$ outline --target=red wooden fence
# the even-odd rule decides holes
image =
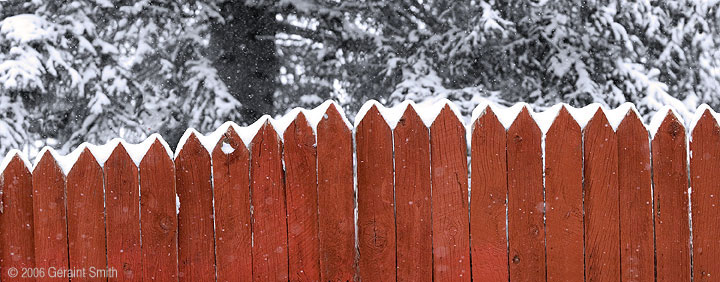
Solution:
[[[702,109],[691,133],[674,114],[666,115],[652,137],[635,111],[628,111],[615,128],[601,108],[582,127],[564,106],[544,132],[526,107],[505,127],[497,113],[489,106],[467,128],[447,104],[429,124],[410,104],[396,123],[386,121],[381,108],[371,105],[354,130],[348,127],[341,112],[332,103],[317,121],[301,112],[279,133],[267,119],[250,139],[243,139],[232,125],[208,146],[196,133],[189,134],[174,159],[160,140],[152,140],[137,166],[125,145],[118,144],[104,161],[85,148],[66,174],[47,150],[31,171],[18,155],[10,155],[0,179],[0,281],[13,281],[25,276],[45,281],[59,275],[64,279],[130,281],[151,280],[216,281],[509,281],[691,281],[716,281],[720,274],[720,126],[709,109]]]

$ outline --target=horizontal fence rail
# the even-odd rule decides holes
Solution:
[[[160,136],[153,136],[138,146],[116,140],[105,146],[86,145],[65,157],[45,149],[31,169],[16,151],[6,157],[0,181],[0,281],[12,281],[19,278],[102,280],[263,281],[648,281],[715,281],[720,275],[720,126],[712,109],[702,108],[687,134],[684,124],[671,110],[663,110],[649,130],[632,107],[609,111],[596,106],[578,110],[560,104],[547,113],[536,114],[521,105],[508,109],[481,107],[467,127],[449,102],[426,108],[408,102],[392,110],[368,102],[352,127],[336,104],[328,103],[312,111],[297,110],[277,121],[265,118],[245,129],[228,123],[207,137],[188,130],[174,156]]]

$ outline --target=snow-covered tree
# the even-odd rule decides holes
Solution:
[[[54,145],[58,142],[64,152],[84,141],[100,143],[114,137],[123,137],[134,142],[153,132],[160,132],[167,136],[180,135],[186,126],[205,128],[217,126],[225,119],[239,119],[240,103],[230,95],[206,56],[209,34],[207,29],[211,21],[220,20],[213,3],[197,1],[154,1],[52,0],[16,1],[5,1],[0,11],[0,96],[3,126],[0,132],[0,152],[11,148],[21,148],[31,153],[46,144]]]
[[[305,6],[304,22],[308,22],[315,34],[294,39],[312,62],[299,61],[300,76],[296,70],[292,88],[304,80],[316,85],[320,91],[341,98],[343,93],[350,93],[345,102],[350,110],[357,109],[360,100],[370,97],[395,103],[405,99],[422,100],[444,97],[461,102],[463,111],[467,113],[483,99],[504,103],[520,101],[528,102],[540,109],[559,102],[580,106],[595,102],[612,107],[627,101],[635,102],[646,118],[662,105],[672,105],[687,119],[699,103],[707,103],[716,108],[720,105],[718,67],[720,61],[718,19],[718,1],[682,0],[662,1],[562,1],[436,0],[368,1],[323,2]],[[315,93],[302,93],[311,95],[307,101],[316,102]],[[330,12],[316,12],[317,6]]]

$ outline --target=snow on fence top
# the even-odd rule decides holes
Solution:
[[[436,102],[415,103],[411,101],[406,101],[388,109],[375,100],[368,101],[361,107],[352,124],[338,104],[332,101],[327,101],[313,109],[294,108],[283,116],[276,118],[265,115],[252,124],[242,127],[232,122],[225,122],[213,132],[203,135],[191,127],[184,133],[179,142],[174,153],[160,134],[152,134],[144,141],[138,144],[130,144],[118,137],[103,145],[83,143],[72,152],[64,156],[57,153],[53,148],[44,147],[37,156],[32,166],[19,150],[11,150],[0,164],[0,172],[4,171],[6,167],[14,157],[19,157],[29,169],[34,170],[43,155],[48,152],[53,156],[64,173],[67,174],[85,149],[90,151],[101,167],[118,144],[122,144],[137,167],[150,147],[157,139],[166,150],[170,158],[176,158],[190,136],[195,135],[210,155],[224,134],[231,128],[238,134],[245,145],[249,149],[253,139],[260,128],[267,122],[273,127],[281,140],[285,130],[301,113],[316,134],[318,124],[324,119],[328,118],[328,111],[337,111],[349,129],[356,127],[370,108],[376,107],[391,129],[394,129],[408,107],[413,107],[421,118],[424,124],[429,128],[442,110],[447,106],[467,128],[490,109],[497,117],[499,121],[507,130],[511,127],[514,121],[523,108],[527,109],[543,133],[546,134],[557,116],[561,108],[565,107],[582,130],[601,108],[614,131],[629,112],[633,112],[636,116],[641,117],[632,103],[625,103],[614,109],[607,109],[596,103],[580,108],[575,108],[566,104],[557,104],[542,112],[534,112],[527,103],[518,103],[510,107],[489,103],[482,103],[475,108],[469,120],[465,119],[456,105],[447,99],[443,99]],[[650,138],[654,137],[657,130],[668,114],[674,115],[681,123],[686,124],[670,106],[665,106],[655,114],[647,128]],[[704,112],[709,112],[716,122],[720,121],[720,115],[704,103],[697,110],[694,119],[687,125],[690,133],[693,129]],[[224,143],[221,148],[227,155],[236,149]],[[468,137],[472,133],[468,129]]]

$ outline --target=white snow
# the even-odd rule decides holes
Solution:
[[[456,104],[447,99],[443,98],[433,102],[428,101],[415,104],[414,105],[415,110],[428,128],[431,127],[436,118],[445,106],[448,105],[452,111],[456,116],[461,123],[465,124],[466,122]]]
[[[334,101],[328,100],[322,104],[312,110],[304,112],[308,121],[312,127],[316,130],[317,126],[322,119],[326,119],[328,117],[325,114],[330,105],[334,105],[336,109],[337,109],[341,116],[343,121],[349,129],[352,129],[353,127],[346,116],[341,106]]]
[[[633,111],[638,118],[642,117],[632,103],[626,102],[614,109],[610,110],[605,110],[605,113],[608,120],[614,131],[617,131],[618,126],[622,123],[622,121],[625,117],[629,111]],[[642,126],[645,126],[644,121]]]
[[[586,126],[589,121],[590,121],[597,111],[597,110],[601,108],[601,105],[597,103],[593,103],[582,108],[577,108],[569,106],[568,105],[567,109],[571,115],[578,123],[582,131]]]
[[[362,120],[366,114],[372,107],[372,106],[376,106],[382,116],[392,131],[394,130],[400,120],[407,109],[408,105],[412,105],[415,108],[417,108],[416,104],[412,101],[408,100],[389,108],[385,107],[376,100],[370,100],[363,105],[360,109],[355,117],[355,121],[354,125],[357,129],[357,127]]]
[[[330,105],[334,105],[338,110],[345,124],[351,129],[353,128],[339,105],[333,101],[328,100],[319,106],[311,110],[307,110],[302,108],[296,108],[290,111],[286,114],[275,119],[268,115],[263,116],[253,123],[244,127],[239,126],[233,122],[226,122],[214,131],[206,135],[201,134],[197,130],[190,128],[185,132],[179,141],[174,156],[176,157],[182,149],[190,135],[194,134],[205,148],[211,154],[216,145],[228,128],[232,126],[243,142],[249,149],[252,144],[252,140],[260,129],[266,122],[272,125],[281,140],[282,140],[284,132],[301,111],[304,114],[313,131],[317,133],[317,126],[322,119],[326,117],[326,112]],[[224,153],[233,148],[228,143],[226,148],[222,148]]]
[[[54,33],[46,20],[39,16],[32,14],[21,14],[9,17],[8,17],[0,21],[0,32],[4,37],[21,43],[25,43],[38,40],[42,40],[52,36]]]
[[[206,136],[200,133],[193,128],[188,128],[182,136],[179,141],[176,148],[174,155],[175,160],[178,156],[178,155],[182,150],[189,137],[193,135],[197,138],[203,147],[205,148],[209,155],[211,154],[220,137],[214,140],[214,144],[212,138],[208,137],[215,137],[215,133],[221,131],[217,130],[211,133]]]
[[[88,143],[83,143],[70,153],[64,156],[59,154],[51,147],[44,147],[37,156],[31,170],[36,168],[41,158],[46,152],[50,152],[65,175],[69,173],[82,152],[88,148],[100,166],[102,167],[115,149],[120,143],[124,146],[128,154],[138,168],[140,163],[149,149],[156,139],[165,147],[169,157],[172,157],[172,153],[168,144],[159,134],[153,134],[144,141],[138,144],[131,144],[121,139],[116,138],[103,145],[96,145]]]
[[[222,146],[221,147],[222,152],[227,155],[232,154],[235,150],[229,143],[223,142]]]
[[[557,104],[541,112],[534,113],[531,109],[529,109],[532,116],[535,121],[543,134],[547,134],[550,128],[559,114],[560,110],[563,106],[570,107],[565,104]]]
[[[558,104],[548,108],[542,112],[534,112],[531,106],[525,103],[517,103],[510,107],[506,107],[501,105],[490,103],[484,103],[479,105],[473,110],[470,125],[485,113],[487,108],[490,107],[506,130],[511,127],[514,121],[523,108],[527,108],[529,112],[543,133],[547,133],[559,113],[560,109],[564,106],[582,130],[592,118],[598,110],[602,108],[610,124],[615,131],[624,118],[628,111],[634,111],[638,117],[642,117],[632,103],[625,103],[614,109],[606,109],[597,103],[590,104],[582,108],[576,108],[564,103]]]
[[[508,130],[512,124],[519,113],[521,112],[522,108],[528,105],[524,103],[517,103],[511,107],[507,107],[500,105],[492,103],[484,103],[477,106],[473,111],[471,116],[470,125],[474,124],[476,120],[486,113],[486,109],[489,107],[497,117],[501,124]]]

